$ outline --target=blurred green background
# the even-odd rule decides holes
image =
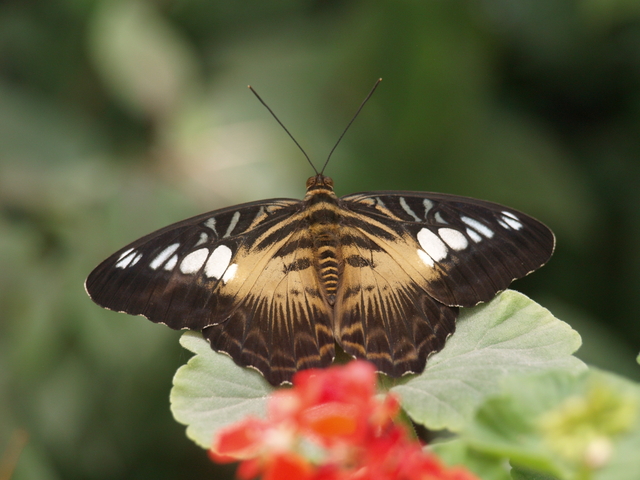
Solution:
[[[320,166],[337,138],[377,77],[385,79],[338,149],[326,172],[335,179],[337,194],[380,189],[431,190],[480,197],[520,209],[546,222],[558,235],[557,252],[548,266],[514,285],[571,324],[584,336],[580,356],[589,362],[638,379],[640,371],[634,361],[640,345],[640,117],[640,3],[636,0],[489,0],[462,1],[229,0],[5,0],[0,3],[0,480],[15,479],[223,479],[232,469],[213,466],[171,417],[168,399],[173,371],[189,357],[178,345],[178,333],[141,319],[102,310],[87,299],[83,279],[99,261],[139,236],[191,215],[245,201],[281,196],[301,198],[310,168],[295,146],[245,87],[252,84]]]

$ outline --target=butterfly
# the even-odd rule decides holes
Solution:
[[[142,316],[175,329],[200,330],[214,350],[227,353],[238,365],[256,368],[273,385],[290,382],[295,371],[332,364],[338,344],[347,354],[373,362],[379,371],[393,377],[423,372],[428,356],[442,349],[447,338],[454,333],[458,307],[470,307],[489,300],[516,280],[546,264],[553,252],[556,240],[549,227],[519,211],[490,202],[448,194],[402,191],[375,191],[336,197],[332,179],[320,172],[309,178],[304,199],[271,199],[242,204],[202,214],[160,229],[125,246],[93,269],[84,286],[94,302],[108,309]]]

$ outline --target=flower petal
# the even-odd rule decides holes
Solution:
[[[325,438],[342,437],[353,435],[358,430],[359,416],[360,413],[356,405],[336,402],[330,402],[321,404],[305,410],[302,415],[303,425],[315,434]],[[362,419],[366,422],[367,418]]]
[[[267,425],[264,421],[250,417],[238,423],[225,428],[218,433],[215,438],[209,454],[219,462],[227,462],[250,458],[257,455],[262,445],[262,441]]]

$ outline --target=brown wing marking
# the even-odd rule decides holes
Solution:
[[[340,287],[335,307],[336,337],[344,350],[355,357],[367,359],[375,364],[380,371],[395,377],[411,372],[422,372],[428,355],[443,348],[446,339],[455,329],[455,320],[458,310],[435,301],[411,275],[411,270],[400,264],[396,252],[390,252],[373,238],[354,228],[344,228],[344,234],[350,240],[342,247],[343,257],[343,268]]]
[[[231,307],[225,319],[218,324],[205,328],[203,333],[215,350],[226,352],[240,365],[253,367],[262,372],[267,380],[275,385],[290,381],[296,370],[330,365],[334,357],[334,341],[331,318],[331,309],[324,299],[311,254],[307,230],[301,229],[276,241],[258,255],[253,255],[250,247],[241,249],[233,260],[238,264],[236,276],[218,290],[220,295],[232,298]],[[274,238],[274,231],[264,233]]]
[[[434,262],[433,266],[427,265],[418,253],[420,246],[412,235],[404,227],[401,223],[389,222],[385,217],[383,222],[380,217],[366,216],[344,210],[343,219],[344,236],[351,238],[351,235],[346,233],[346,228],[350,226],[354,238],[363,239],[358,242],[361,249],[383,250],[391,257],[401,270],[423,291],[433,298],[437,298],[442,303],[454,306],[458,305],[444,301],[441,297],[448,299],[455,298],[454,286],[447,280],[450,274],[451,266],[444,262]]]
[[[413,192],[369,192],[349,195],[341,199],[344,206],[360,222],[354,224],[386,244],[387,252],[397,251],[396,244],[403,244],[398,253],[407,255],[411,264],[420,267],[411,273],[412,278],[420,283],[431,296],[446,305],[469,307],[491,299],[500,291],[506,289],[513,280],[520,278],[535,270],[548,261],[554,250],[555,238],[550,229],[540,222],[521,212],[493,203],[475,199],[435,193]],[[433,233],[438,242],[449,242],[440,234],[443,230],[463,239],[457,248],[453,245],[445,245],[446,253],[444,258],[436,258],[431,262],[420,262],[415,255],[421,248],[418,237],[424,230]],[[392,233],[391,237],[375,234],[385,228]]]

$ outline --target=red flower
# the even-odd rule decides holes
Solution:
[[[394,422],[400,410],[399,401],[390,394],[380,400],[376,396],[376,378],[374,365],[363,361],[354,361],[345,366],[319,370],[305,370],[294,375],[292,389],[276,391],[268,400],[268,420],[249,418],[223,429],[216,436],[209,454],[215,462],[242,461],[236,473],[239,479],[248,480],[261,476],[263,480],[297,479],[302,480],[477,480],[475,476],[461,468],[448,469],[432,454],[424,451],[422,445],[409,437],[405,426]]]

